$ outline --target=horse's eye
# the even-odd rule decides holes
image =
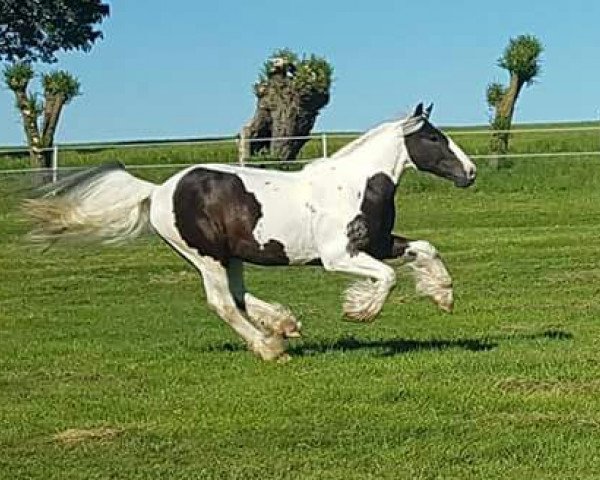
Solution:
[[[429,138],[429,140],[433,142],[437,142],[439,141],[439,137],[436,135],[431,135]]]

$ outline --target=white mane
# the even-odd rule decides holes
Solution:
[[[365,143],[381,133],[389,127],[396,122],[386,122],[375,127],[351,142],[346,145],[332,155],[331,158],[334,158],[344,156],[350,154]]]
[[[423,118],[409,115],[399,120],[383,123],[375,127],[343,147],[332,155],[331,158],[336,158],[348,155],[364,144],[391,127],[397,126],[402,127],[399,129],[401,135],[406,135],[414,132],[420,129],[423,123]]]
[[[329,157],[325,157],[314,160],[305,166],[305,169],[309,169],[313,167],[332,162],[346,156],[359,148],[369,141],[373,139],[393,125],[398,122],[385,122],[371,129],[356,139],[346,145]]]
[[[338,160],[351,154],[364,145],[392,128],[397,128],[398,134],[404,136],[419,130],[422,126],[425,117],[419,116],[408,115],[399,120],[384,122],[369,130],[337,151],[329,157],[317,159],[306,165],[304,169],[328,163],[332,161]]]

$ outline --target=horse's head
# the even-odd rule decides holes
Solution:
[[[476,177],[476,166],[460,148],[447,136],[429,122],[429,118],[433,105],[424,109],[421,102],[416,108],[413,114],[403,121],[404,138],[408,156],[418,170],[429,172],[441,177],[452,180],[457,187],[468,187],[473,183]]]

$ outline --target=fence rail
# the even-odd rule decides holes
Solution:
[[[83,169],[92,165],[60,166],[60,155],[66,152],[81,152],[99,150],[149,149],[158,148],[194,146],[198,147],[219,145],[230,146],[237,152],[241,138],[225,138],[221,139],[191,140],[187,139],[163,141],[153,141],[134,143],[97,143],[81,145],[75,144],[60,144],[39,151],[53,151],[51,168],[24,168],[4,169],[0,168],[0,174],[15,174],[33,172],[51,172],[55,181],[59,170],[64,171]],[[445,133],[455,136],[490,135],[501,133],[508,133],[512,135],[529,134],[576,133],[598,131],[598,150],[588,151],[568,151],[492,154],[469,154],[472,159],[492,159],[536,157],[534,158],[584,156],[600,156],[600,125],[576,127],[520,128],[499,131],[482,128],[478,129],[463,129],[459,127],[444,129]],[[326,157],[332,153],[332,140],[349,140],[360,137],[360,133],[348,132],[330,134],[322,133],[305,136],[283,137],[271,137],[251,139],[244,139],[243,142],[268,142],[280,140],[305,140],[317,142],[320,146],[321,156]],[[130,164],[128,168],[142,169],[157,168],[180,168],[192,165],[199,162],[188,162],[186,163],[170,163]],[[26,147],[0,148],[0,155],[28,154],[30,150]],[[253,157],[250,164],[265,165],[281,164],[281,161]],[[224,162],[220,161],[214,163],[243,163],[241,159],[232,155]],[[305,158],[284,163],[304,164],[312,161]]]

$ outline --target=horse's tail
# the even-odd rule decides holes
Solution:
[[[51,243],[58,240],[99,241],[106,243],[120,242],[137,237],[149,227],[150,196],[156,185],[137,178],[127,172],[121,163],[115,162],[73,175],[46,187],[39,198],[25,200],[23,207],[25,213],[32,220],[34,227],[30,234],[32,240],[45,243]]]

